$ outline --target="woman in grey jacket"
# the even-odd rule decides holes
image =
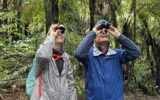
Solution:
[[[73,77],[73,73],[70,62],[68,54],[62,50],[62,48],[64,41],[64,37],[65,29],[63,25],[54,24],[53,26],[52,24],[48,32],[46,40],[41,44],[39,49],[38,49],[35,57],[36,59],[36,64],[35,66],[36,72],[35,72],[37,77],[34,88],[32,93],[31,100],[77,100],[77,96],[75,86],[75,81]]]

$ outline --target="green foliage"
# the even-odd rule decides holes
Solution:
[[[60,0],[60,6],[59,4],[60,11],[59,11],[60,20],[59,22],[67,26],[69,33],[70,31],[72,32],[76,32],[78,34],[82,34],[83,36],[86,32],[89,26],[88,20],[89,18],[89,11],[87,3],[81,1],[67,0]]]
[[[135,86],[137,88],[143,89],[142,90],[145,94],[152,95],[156,95],[155,87],[155,83],[153,78],[151,77],[155,76],[152,74],[154,73],[153,66],[150,65],[150,63],[146,57],[142,55],[145,55],[145,52],[143,52],[141,57],[136,60],[137,61],[133,63],[135,64],[134,66],[132,80],[129,87],[130,87],[132,91],[135,91]],[[134,90],[132,90],[133,88]]]
[[[46,21],[44,19],[45,17],[43,4],[42,0],[27,0],[24,2],[24,6],[22,10],[22,15],[21,20],[27,23],[38,22],[44,23],[42,22]]]
[[[16,65],[16,62],[14,60],[14,59],[9,60],[11,59],[6,59],[6,60],[2,58],[0,58],[0,71],[2,71],[4,67],[5,68],[12,67]]]
[[[3,23],[1,28],[0,26],[0,31],[1,33],[4,32],[4,35],[8,36],[8,38],[12,38],[13,34],[12,36],[13,32],[14,34],[15,35],[22,38],[23,37],[25,36],[19,32],[17,28],[17,23],[14,22],[17,22],[16,15],[17,17],[17,12],[13,11],[9,11],[11,12],[2,12],[0,16],[1,16],[0,19],[5,23]]]
[[[65,41],[64,48],[66,51],[67,52],[71,55],[73,55],[73,53],[80,41],[81,41],[82,38],[83,37],[74,32],[67,32],[65,35]]]
[[[82,80],[82,79],[78,77],[76,78],[77,80],[76,90],[77,89],[78,96],[83,97],[84,100],[85,92],[85,85],[84,80]]]
[[[44,17],[43,6],[39,6],[41,1],[37,0],[39,1],[30,1],[30,4],[36,8],[33,8],[38,10],[33,10],[33,14],[29,16],[29,13],[31,9],[25,8],[30,6],[25,6],[23,9],[23,12],[21,12],[21,18],[19,19],[17,18],[17,14],[19,14],[15,11],[11,11],[5,12],[0,13],[0,21],[4,22],[0,28],[0,51],[1,49],[0,56],[1,54],[0,61],[0,88],[0,95],[2,96],[3,93],[13,91],[20,91],[21,87],[25,85],[25,78],[28,73],[28,69],[30,68],[31,62],[39,45],[44,39],[44,38],[46,34],[44,31]],[[17,38],[18,36],[18,40],[14,40],[15,36]],[[26,36],[24,32],[26,31],[28,35]],[[20,24],[20,28],[17,27],[18,24]],[[28,24],[27,29],[26,29],[25,25]],[[5,87],[7,87],[7,90],[5,90]],[[19,21],[20,23],[17,22]]]
[[[0,88],[0,98],[2,93],[5,93],[6,89],[3,89],[4,85],[8,84],[8,86],[11,86],[13,92],[18,86],[20,88],[21,85],[25,86],[25,79],[30,67],[31,62],[40,43],[44,40],[46,35],[45,28],[45,16],[43,4],[43,0],[24,0],[19,10],[14,8],[13,1],[11,0],[8,6],[9,6],[8,11],[0,13],[0,20],[1,24],[0,31],[0,51],[1,49],[0,56]],[[81,66],[78,61],[74,58],[73,54],[79,43],[86,35],[89,30],[89,22],[90,18],[89,13],[90,15],[89,8],[89,1],[83,0],[59,0],[59,23],[65,25],[67,29],[65,36],[66,36],[65,40],[64,49],[70,56],[72,65],[74,72],[77,84],[76,86],[79,96],[84,97],[85,93],[85,88],[84,81],[82,78],[83,75],[79,75],[79,73],[84,71],[79,67]],[[143,30],[144,26],[142,22],[142,19],[146,20],[149,26],[148,27],[151,34],[155,39],[155,40],[160,41],[160,36],[159,34],[160,30],[159,26],[160,26],[160,0],[137,0],[136,11],[137,16],[136,31],[136,35],[135,39],[137,44],[142,48],[140,49],[144,49],[147,47],[145,43],[147,38],[146,31]],[[154,95],[155,93],[155,75],[151,72],[155,72],[155,68],[149,62],[154,62],[153,53],[148,61],[146,54],[143,50],[142,56],[134,62],[133,74],[131,78],[131,82],[128,84],[133,88],[141,88],[143,92],[147,94]],[[130,13],[132,5],[132,0],[114,0],[113,2],[116,6],[116,13],[118,25],[118,29],[122,32],[122,27],[126,19],[129,17],[131,32],[133,31],[133,25],[134,21],[133,8],[131,14]],[[115,41],[112,37],[110,43],[113,48],[115,45]],[[111,18],[111,13],[109,10],[105,18]],[[96,3],[101,3],[106,2],[105,0],[96,0]],[[20,20],[17,16],[20,11]],[[0,6],[2,6],[2,1],[0,1]],[[18,28],[19,23],[21,28]],[[22,79],[19,82],[18,78]],[[17,3],[18,4],[20,0],[18,0]],[[16,41],[15,38],[19,38]],[[28,35],[24,32],[26,31]],[[153,68],[153,71],[150,69]],[[126,83],[130,80],[127,80]]]

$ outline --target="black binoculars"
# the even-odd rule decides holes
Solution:
[[[58,29],[60,29],[61,33],[64,34],[65,32],[65,27],[59,26],[61,27],[57,27],[56,31]]]
[[[100,30],[104,28],[107,29],[109,28],[111,24],[108,22],[106,23],[101,23],[98,29]]]

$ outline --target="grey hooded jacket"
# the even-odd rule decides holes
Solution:
[[[50,36],[48,36],[44,42],[37,51],[35,58],[36,58],[36,64],[35,66],[36,70],[36,74],[37,78],[38,76],[41,71],[42,75],[42,93],[40,97],[38,94],[38,84],[39,86],[38,77],[35,84],[35,85],[33,89],[32,95],[30,99],[33,100],[77,100],[77,96],[75,86],[75,81],[73,76],[73,72],[71,66],[68,54],[65,51],[62,56],[64,61],[62,73],[60,75],[57,68],[56,63],[54,59],[51,55],[52,55],[52,51],[54,46],[54,38]]]

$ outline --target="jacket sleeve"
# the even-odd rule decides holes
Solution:
[[[36,62],[35,66],[36,70],[35,69],[36,73],[35,71],[36,74],[36,78],[39,74],[41,69],[42,68],[49,65],[49,60],[53,57],[51,55],[53,50],[54,44],[55,39],[53,37],[49,36],[47,36],[46,40],[42,43],[36,53],[35,59],[36,57]]]
[[[125,36],[121,34],[118,39],[119,43],[121,43],[124,48],[124,50],[122,50],[121,54],[120,52],[120,58],[122,63],[127,63],[127,62],[135,59],[139,57],[141,53],[140,48],[138,46],[137,47],[135,43],[130,40],[130,39]]]
[[[85,66],[87,64],[88,60],[88,53],[91,47],[93,46],[94,40],[96,36],[95,32],[91,31],[92,32],[89,32],[85,38],[81,41],[77,49],[75,50],[74,55],[77,59],[78,60],[84,64]]]

